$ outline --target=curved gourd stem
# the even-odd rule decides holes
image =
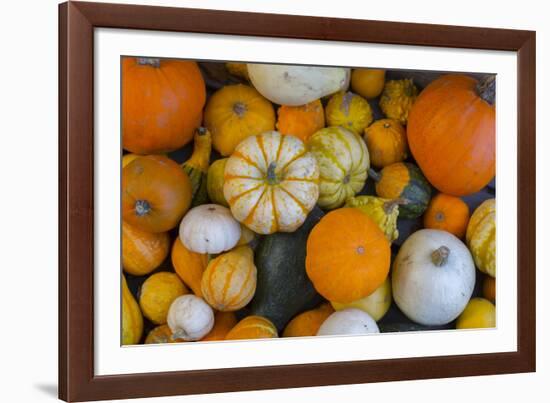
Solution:
[[[160,59],[158,58],[152,58],[138,57],[137,60],[137,64],[140,65],[147,65],[152,67],[159,68],[160,66]]]
[[[368,175],[372,177],[373,179],[373,180],[377,182],[381,180],[381,174],[375,171],[374,169],[370,168],[368,170]]]

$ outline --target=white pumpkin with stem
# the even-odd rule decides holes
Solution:
[[[379,333],[379,329],[374,319],[368,314],[362,310],[354,308],[348,308],[332,313],[322,324],[317,333],[318,336],[331,335],[357,335],[373,333]]]
[[[191,294],[187,294],[179,297],[174,300],[171,305],[168,312],[167,321],[169,327],[172,332],[172,339],[182,339],[188,341],[192,341],[200,339],[210,332],[214,324],[214,314],[212,308],[201,298]]]
[[[226,163],[223,189],[225,198],[230,206],[231,212],[236,219],[253,231],[260,234],[270,234],[276,232],[292,232],[302,225],[308,214],[316,204],[319,193],[319,169],[315,157],[308,151],[301,140],[293,136],[281,134],[275,131],[269,131],[260,135],[248,137],[239,144]]]
[[[180,224],[179,231],[179,238],[187,249],[194,252],[204,254],[204,253],[215,254],[232,249],[238,242],[241,236],[241,226],[233,217],[230,211],[224,206],[213,204],[205,204],[193,208],[186,214]]]
[[[350,68],[285,65],[261,64],[247,64],[248,74],[253,85],[263,96],[276,104],[294,106],[303,105],[316,100],[322,97],[348,88],[350,79]]]
[[[392,274],[392,287],[394,300],[402,312],[411,320],[422,325],[434,326],[447,324],[457,318],[465,308],[472,294],[475,283],[475,266],[471,255],[467,247],[455,236],[445,231],[429,229],[423,229],[412,234],[402,245],[395,259]]]

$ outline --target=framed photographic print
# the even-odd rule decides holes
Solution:
[[[525,372],[535,371],[535,32],[525,31],[158,7],[71,2],[60,4],[60,112],[59,397],[67,401],[93,400]]]

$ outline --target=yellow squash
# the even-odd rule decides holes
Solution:
[[[192,187],[192,206],[203,204],[207,202],[207,194],[206,183],[210,157],[212,140],[210,132],[206,129],[201,127],[196,130],[194,137],[194,149],[190,158],[181,165],[183,169],[190,179]]]
[[[143,332],[143,318],[139,306],[128,288],[125,277],[122,275],[122,345],[131,345],[139,343]]]
[[[496,277],[495,250],[496,222],[496,206],[495,199],[488,199],[481,204],[473,213],[468,224],[466,235],[466,241],[475,262],[477,268],[481,271],[493,277]]]
[[[141,287],[139,302],[143,315],[156,324],[162,324],[166,323],[168,311],[172,302],[178,297],[189,292],[177,274],[169,272],[159,272],[148,277]]]
[[[327,105],[326,110],[326,115],[327,125],[332,126],[341,126],[357,134],[362,134],[366,127],[369,126],[373,119],[372,111],[368,102],[360,96],[351,92],[339,92],[332,96]]]
[[[496,306],[486,299],[482,298],[472,298],[469,302],[466,307],[457,320],[456,327],[458,329],[492,328],[496,327]]]
[[[391,80],[386,83],[379,103],[381,108],[385,115],[389,118],[398,120],[401,124],[406,125],[408,120],[408,115],[410,110],[418,95],[418,89],[414,84],[412,79],[404,79],[402,80]]]
[[[215,160],[211,165],[208,170],[207,181],[207,189],[208,195],[210,199],[213,203],[229,207],[229,205],[223,194],[224,174],[225,167],[228,159],[226,158]]]

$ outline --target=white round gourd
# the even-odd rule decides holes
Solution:
[[[350,76],[350,68],[285,65],[257,64],[248,64],[247,68],[249,76],[253,85],[263,96],[276,104],[294,106],[303,105],[325,96],[348,88]]]
[[[434,326],[447,324],[457,318],[465,308],[473,292],[475,284],[475,266],[471,255],[467,247],[455,236],[445,231],[429,229],[422,229],[411,235],[402,245],[396,257],[392,272],[392,288],[394,300],[402,312],[411,320],[422,325]]]
[[[317,336],[332,335],[357,335],[373,333],[379,333],[379,329],[374,319],[368,314],[362,310],[354,308],[347,308],[333,313],[324,321],[317,332]]]
[[[195,207],[188,212],[180,223],[179,232],[179,238],[187,249],[197,253],[203,253],[215,254],[232,249],[238,242],[241,236],[241,226],[233,217],[229,209],[223,206],[214,204],[206,204]]]
[[[172,337],[175,339],[183,339],[187,341],[192,341],[200,339],[210,332],[214,324],[214,314],[212,308],[201,298],[191,294],[187,294],[179,297],[174,300],[170,306],[167,318],[168,325],[173,334]]]

